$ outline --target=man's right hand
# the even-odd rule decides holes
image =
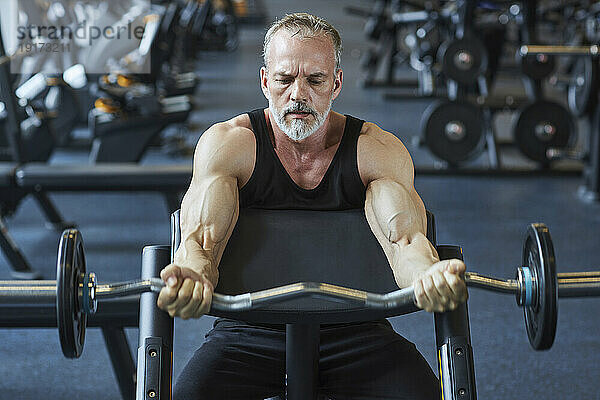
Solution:
[[[213,285],[206,276],[195,271],[189,268],[179,266],[174,264],[170,264],[162,270],[160,275],[166,285],[159,293],[157,304],[159,308],[169,313],[171,317],[181,317],[182,319],[199,318],[210,310],[214,289]]]

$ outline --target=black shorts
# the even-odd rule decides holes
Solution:
[[[395,332],[387,320],[362,323],[322,326],[320,339],[319,392],[331,400],[346,399],[391,399],[432,400],[441,398],[439,382],[429,365],[413,344]],[[285,326],[250,325],[244,322],[218,318],[203,344],[194,354],[178,378],[174,390],[174,400],[203,399],[217,400],[260,399],[283,395],[285,388]]]

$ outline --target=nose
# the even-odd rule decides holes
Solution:
[[[295,102],[307,102],[307,93],[306,86],[302,81],[302,79],[295,79],[291,89],[290,99]]]

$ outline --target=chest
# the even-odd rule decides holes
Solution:
[[[275,152],[285,170],[292,180],[299,186],[308,190],[316,188],[323,179],[336,154],[339,144],[337,144],[315,154],[301,154],[285,151],[285,149],[275,149]]]

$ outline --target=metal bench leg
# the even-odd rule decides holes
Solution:
[[[135,383],[136,373],[134,361],[130,350],[128,340],[122,327],[108,326],[102,326],[102,332],[111,361],[116,378],[118,382],[121,395],[124,400],[134,399],[135,395]]]
[[[74,228],[75,224],[71,222],[65,222],[56,207],[53,203],[48,196],[46,192],[40,191],[34,191],[33,194],[40,206],[42,210],[48,221],[47,223],[47,227],[55,230],[61,232],[66,229]]]
[[[26,279],[30,280],[35,279],[41,279],[42,277],[40,273],[33,270],[13,239],[10,235],[2,217],[0,217],[0,247],[9,261],[9,265],[11,269],[11,275],[16,279]]]
[[[286,395],[287,400],[306,400],[317,399],[318,393],[318,372],[319,354],[320,328],[318,324],[286,324]]]

